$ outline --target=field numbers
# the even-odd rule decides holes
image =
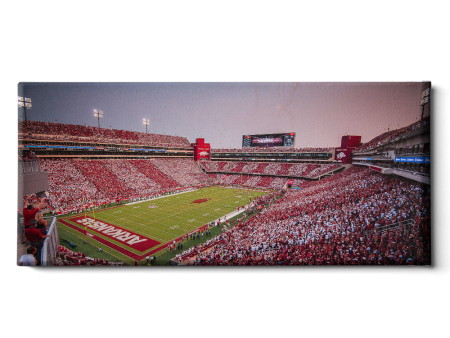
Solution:
[[[193,222],[197,219],[189,219],[191,220],[186,220],[189,222]]]
[[[176,226],[171,226],[170,229],[177,229],[180,227]]]
[[[220,211],[220,208],[216,208],[218,209],[215,209],[215,211]]]
[[[210,213],[207,213],[203,214],[203,216],[208,216],[209,214]]]

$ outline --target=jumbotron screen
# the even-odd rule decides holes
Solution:
[[[295,143],[295,133],[278,133],[276,134],[270,134],[248,135],[243,135],[243,139],[242,146],[243,148],[248,147],[294,147]]]

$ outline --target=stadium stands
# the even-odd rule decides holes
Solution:
[[[248,173],[256,173],[275,176],[279,175],[300,176],[312,178],[317,177],[327,172],[338,169],[343,166],[340,164],[323,164],[319,165],[311,164],[301,164],[271,163],[261,162],[263,163],[257,163],[225,161],[216,162],[212,161],[201,161],[201,165],[209,172],[233,172],[245,174]]]
[[[180,187],[180,184],[178,183],[172,178],[166,174],[159,170],[157,168],[151,161],[147,160],[131,160],[130,162],[141,172],[146,176],[154,181],[158,184],[164,189],[168,189]]]
[[[19,121],[18,129],[20,134],[26,134],[21,136],[28,139],[45,140],[63,140],[117,144],[136,144],[149,146],[168,147],[190,147],[189,141],[184,137],[135,132],[124,130],[111,129],[77,125],[34,121]]]
[[[190,264],[205,265],[330,265],[381,264],[385,265],[402,264],[429,264],[431,251],[429,226],[430,196],[420,185],[404,179],[379,174],[364,168],[353,167],[348,170],[310,185],[298,192],[289,192],[261,214],[224,233],[221,242],[207,252],[201,254]],[[382,232],[381,227],[387,228]]]
[[[215,180],[202,172],[192,159],[163,159],[141,160],[110,159],[104,160],[67,159],[41,159],[41,169],[49,173],[49,197],[48,204],[43,206],[46,211],[55,210],[62,212],[76,211],[83,206],[83,201],[94,201],[96,205],[132,198],[140,198],[175,190],[183,187],[214,184]]]
[[[235,227],[182,254],[180,260],[199,265],[336,265],[367,264],[385,265],[408,264],[431,264],[430,235],[430,195],[424,185],[393,175],[382,175],[363,167],[355,166],[318,181],[310,180],[343,168],[342,164],[285,163],[277,162],[209,161],[196,162],[191,158],[172,157],[132,158],[113,158],[89,160],[81,156],[76,158],[39,158],[40,167],[49,174],[49,198],[45,200],[43,211],[79,212],[88,201],[96,206],[126,199],[140,199],[184,188],[206,186],[214,184],[233,185],[245,187],[281,190],[289,179],[293,180],[292,187],[301,189],[278,194],[276,202],[274,194],[260,198],[254,203],[268,207],[262,212],[242,222]],[[30,121],[19,121],[19,130],[23,137],[32,139],[123,144],[136,144],[161,147],[189,147],[189,141],[184,137],[150,134],[86,126]],[[429,117],[403,128],[387,132],[360,146],[356,151],[365,151],[429,128]],[[57,265],[112,265],[107,262],[90,259],[61,247]],[[332,148],[246,148],[242,149],[214,149],[213,152],[328,152]],[[429,166],[423,168],[418,165],[415,172],[429,176]],[[36,160],[35,154],[31,153],[18,160]],[[398,154],[410,154],[410,149],[398,148]],[[29,195],[30,202],[37,201],[36,195]],[[412,154],[420,152],[417,146]],[[409,167],[397,169],[407,171]]]

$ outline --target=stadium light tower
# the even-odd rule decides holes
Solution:
[[[95,109],[94,110],[94,118],[95,116],[98,120],[98,128],[100,128],[100,126],[99,122],[100,118],[103,118],[103,111],[102,111]]]
[[[429,103],[430,88],[429,88],[422,92],[422,99],[420,105],[422,106],[422,110],[421,119],[423,119],[424,109],[425,105]]]
[[[147,119],[143,118],[143,123],[146,127],[146,134],[147,132],[147,128],[150,124],[149,119]]]
[[[26,109],[31,109],[32,107],[31,98],[23,97],[18,96],[18,107],[23,107],[24,111],[24,118],[26,122],[27,120],[26,113]]]

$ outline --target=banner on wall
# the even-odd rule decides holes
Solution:
[[[351,149],[345,148],[336,148],[335,151],[335,160],[340,163],[347,164],[351,164],[352,162],[352,154]]]
[[[430,162],[430,157],[396,157],[395,160],[395,162],[414,163],[422,163],[429,164]]]
[[[204,143],[204,139],[202,138],[196,138],[196,143],[192,143],[191,146],[193,147],[194,151],[194,159],[195,161],[202,160],[209,160],[211,159],[210,150],[210,144],[208,143]]]

